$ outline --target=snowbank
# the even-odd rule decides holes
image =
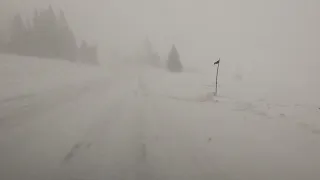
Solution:
[[[31,57],[25,57],[9,55],[0,54],[0,101],[3,101],[17,97],[30,95],[38,93],[44,91],[72,84],[77,84],[86,81],[94,80],[98,78],[102,78],[107,76],[107,70],[103,69],[102,67],[92,66],[81,64],[77,64],[66,61],[61,60],[57,60],[43,59]]]
[[[239,81],[222,77],[219,83],[219,96],[211,99],[212,95],[215,90],[215,82],[214,75],[198,71],[198,72],[171,73],[164,70],[149,68],[146,72],[144,79],[146,85],[144,85],[146,90],[150,96],[175,100],[181,102],[181,106],[187,102],[193,103],[214,102],[219,102],[215,107],[224,111],[237,112],[253,115],[265,119],[281,120],[288,119],[299,127],[303,127],[304,129],[308,129],[313,132],[317,132],[320,127],[318,120],[320,116],[320,106],[317,105],[316,101],[319,96],[308,93],[309,89],[301,89],[299,84],[296,86],[290,83],[284,84],[277,84],[277,82],[270,82],[254,80],[248,81]]]

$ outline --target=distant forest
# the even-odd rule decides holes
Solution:
[[[41,11],[35,10],[33,16],[32,23],[29,19],[24,22],[20,14],[16,15],[13,19],[10,31],[11,33],[9,42],[0,42],[0,52],[25,56],[32,56],[36,57],[58,59],[67,60],[71,62],[79,62],[98,65],[97,50],[97,46],[89,46],[84,39],[79,47],[77,44],[76,38],[66,19],[64,12],[61,9],[58,17],[55,13],[53,9],[50,5],[47,9]]]

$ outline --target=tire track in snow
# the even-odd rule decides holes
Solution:
[[[141,79],[134,78],[124,83],[120,82],[111,88],[110,99],[106,107],[106,111],[101,115],[101,119],[91,125],[86,134],[76,143],[75,143],[65,155],[61,162],[61,172],[59,173],[63,179],[119,179],[146,179],[148,173],[147,163],[148,153],[147,145],[145,142],[145,133],[144,104],[143,100],[146,90]],[[92,144],[92,148],[87,148],[88,143]],[[132,92],[138,92],[133,94]]]

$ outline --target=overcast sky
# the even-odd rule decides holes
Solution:
[[[0,4],[2,20],[9,14],[15,12],[21,12],[25,15],[33,11],[34,7],[45,7],[52,4],[55,9],[63,9],[79,40],[86,39],[103,47],[123,48],[128,50],[132,49],[141,41],[148,36],[164,60],[172,44],[175,43],[180,53],[183,62],[192,66],[205,66],[220,56],[226,64],[245,66],[248,69],[255,69],[261,73],[265,72],[271,76],[273,71],[282,72],[301,70],[303,78],[315,77],[320,64],[319,44],[320,40],[319,34],[320,30],[320,0],[315,0],[1,0]]]

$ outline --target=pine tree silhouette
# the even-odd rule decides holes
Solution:
[[[167,66],[168,70],[172,72],[181,72],[183,69],[183,67],[180,61],[180,56],[175,46],[176,45],[173,45],[168,57]]]
[[[20,14],[17,14],[14,18],[13,20],[11,32],[11,41],[9,45],[9,51],[13,53],[20,54],[24,54],[25,39],[25,34],[27,31],[26,27],[25,27],[24,23]]]
[[[94,64],[99,64],[97,58],[97,46],[88,46],[84,48],[78,48],[76,38],[66,19],[64,12],[61,10],[59,16],[56,16],[54,11],[51,5],[46,9],[39,11],[36,8],[34,11],[34,16],[31,22],[27,19],[25,25],[22,18],[18,13],[14,18],[12,24],[11,34],[10,41],[5,44],[0,42],[0,49],[8,53],[16,54],[26,56],[33,56],[46,58],[61,59],[68,60],[74,62],[79,58],[83,57],[84,62]],[[83,51],[82,53],[79,51]]]

